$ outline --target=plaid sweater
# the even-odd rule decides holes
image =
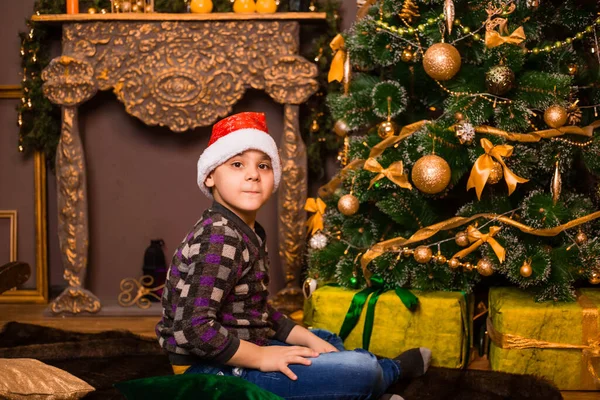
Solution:
[[[271,337],[284,342],[295,324],[290,320],[267,304],[269,276],[269,263],[264,229],[256,222],[254,231],[229,209],[216,202],[203,215],[177,249],[167,274],[166,285],[162,295],[163,316],[156,328],[159,343],[168,352],[172,365],[191,365],[201,360],[211,360],[218,363],[224,363],[232,357],[239,347],[241,339],[265,346]]]

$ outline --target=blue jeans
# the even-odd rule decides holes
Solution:
[[[185,373],[198,373],[224,375],[240,377],[286,399],[306,399],[317,400],[322,399],[355,400],[378,399],[401,375],[400,365],[395,361],[388,359],[377,359],[375,355],[363,349],[358,349],[351,351],[346,351],[340,338],[327,330],[311,330],[316,335],[336,347],[341,352],[324,353],[315,358],[311,358],[312,364],[308,366],[290,363],[289,367],[299,379],[293,381],[280,372],[262,372],[258,370],[234,367],[220,364],[200,363],[191,366]],[[268,345],[288,346],[288,344],[273,340]]]

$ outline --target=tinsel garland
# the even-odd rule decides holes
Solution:
[[[43,151],[51,167],[54,165],[54,159],[60,136],[60,109],[43,96],[41,73],[50,62],[49,41],[59,39],[59,31],[46,24],[34,22],[29,18],[26,22],[28,30],[19,34],[21,39],[22,97],[17,107],[17,123],[19,127],[18,150],[28,154],[34,151]],[[338,139],[330,133],[334,123],[325,104],[328,89],[327,74],[332,55],[328,44],[337,33],[339,18],[337,11],[339,0],[328,0],[319,6],[319,11],[327,13],[327,28],[319,35],[314,35],[315,25],[305,29],[301,27],[302,46],[301,55],[318,65],[320,73],[318,78],[321,89],[300,109],[303,120],[308,122],[300,127],[307,147],[311,172],[319,176],[323,175],[323,160],[326,153],[335,153],[339,146]],[[61,14],[65,12],[66,0],[36,0],[33,11],[37,14]],[[183,0],[155,0],[155,11],[162,13],[181,13],[187,11],[187,2]],[[111,10],[110,0],[80,0],[79,8],[83,13],[90,8]],[[231,12],[233,3],[229,0],[213,0],[215,12]],[[282,1],[278,7],[278,12],[290,11],[288,2]]]

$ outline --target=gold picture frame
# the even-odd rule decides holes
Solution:
[[[34,204],[35,220],[35,266],[31,266],[36,272],[35,276],[36,282],[35,289],[18,289],[10,290],[0,295],[0,303],[32,303],[43,304],[48,303],[48,272],[47,249],[47,197],[46,162],[44,154],[36,151],[34,154],[34,190],[35,200]],[[10,261],[16,261],[17,255],[17,214],[14,210],[14,227],[11,219],[11,259],[14,254],[14,260]],[[1,211],[0,218],[2,217]]]
[[[10,235],[9,244],[10,248],[9,253],[9,262],[17,261],[17,210],[0,210],[0,219],[9,219],[10,228]]]

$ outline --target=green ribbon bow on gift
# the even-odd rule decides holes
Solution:
[[[339,334],[341,339],[345,340],[349,335],[358,322],[363,308],[368,298],[372,294],[368,305],[363,333],[363,348],[368,351],[373,327],[375,307],[380,295],[391,289],[385,287],[383,280],[380,276],[374,275],[371,279],[372,285],[355,294],[352,300]],[[396,287],[395,292],[405,306],[411,311],[415,311],[418,306],[419,302],[418,298],[407,289]]]

